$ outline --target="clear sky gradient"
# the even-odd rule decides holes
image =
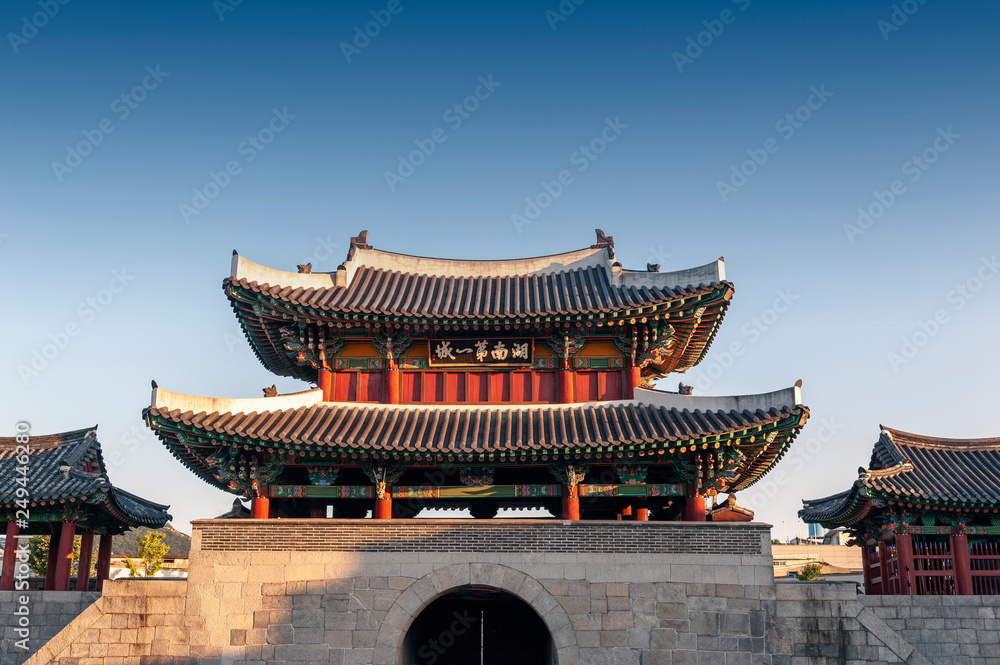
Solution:
[[[802,380],[811,422],[773,473],[740,500],[791,537],[800,501],[845,490],[867,462],[880,424],[932,436],[997,437],[997,330],[1000,325],[997,202],[1000,42],[994,37],[1000,8],[988,1],[763,2],[431,2],[282,3],[245,0],[101,3],[13,0],[0,5],[0,276],[7,285],[0,336],[0,432],[11,434],[20,419],[41,434],[98,425],[115,484],[171,506],[177,527],[227,510],[233,498],[210,488],[175,461],[141,423],[151,378],[169,390],[215,396],[254,396],[277,380],[253,357],[220,288],[234,248],[255,262],[287,270],[311,260],[314,270],[333,270],[345,257],[349,236],[368,228],[373,246],[398,252],[464,258],[509,258],[567,251],[592,244],[597,226],[615,237],[618,258],[629,268],[686,269],[723,256],[737,295],[702,366],[681,377],[701,394],[764,393]],[[280,391],[301,390],[304,383],[279,378]]]

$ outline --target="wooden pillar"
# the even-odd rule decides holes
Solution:
[[[685,503],[683,521],[707,521],[704,497],[697,494],[696,486],[692,484],[687,486],[687,499]]]
[[[648,508],[644,507],[639,507],[636,512],[636,521],[649,521],[649,512]]]
[[[377,519],[392,519],[392,502],[390,494],[387,488],[384,498],[376,498],[374,516]]]
[[[54,583],[54,589],[58,591],[68,591],[70,578],[72,567],[72,560],[75,528],[75,524],[68,521],[63,521],[61,526],[58,547],[56,563],[54,574],[55,578]]]
[[[99,544],[97,566],[97,590],[102,592],[105,579],[109,579],[110,571],[112,535],[103,533],[100,537]]]
[[[973,595],[973,590],[971,570],[971,565],[967,535],[963,534],[955,534],[950,536],[950,542],[957,595]]]
[[[633,367],[626,368],[626,391],[625,399],[634,399],[635,395],[635,389],[640,386],[641,376],[641,371],[639,367]]]
[[[384,372],[385,390],[385,403],[392,404],[400,404],[400,371],[394,367],[387,367]]]
[[[562,519],[567,520],[576,521],[580,521],[580,511],[578,485],[574,484],[563,485]]]
[[[329,402],[334,400],[334,375],[332,371],[323,369],[325,370],[319,370],[318,377],[318,386],[323,390],[323,401]]]
[[[628,505],[623,508],[621,512],[622,518],[627,520],[633,518],[633,505]]]
[[[560,403],[571,403],[575,402],[575,371],[569,367],[569,361],[564,359],[563,364],[558,371],[559,381],[559,399]]]
[[[77,591],[88,591],[93,544],[94,531],[87,530],[82,532],[81,537],[81,547],[76,586]]]
[[[861,553],[863,569],[863,575],[865,594],[869,595],[873,593],[872,589],[871,562],[871,547],[866,543],[861,544]]]
[[[55,590],[55,576],[61,530],[53,530],[50,539],[47,555],[46,571],[44,585],[44,590]]]
[[[13,586],[17,560],[16,553],[18,542],[19,527],[15,521],[8,521],[6,529],[6,534],[2,574],[0,574],[0,591],[9,591],[13,590]]]
[[[878,554],[880,562],[880,593],[884,595],[888,595],[892,594],[892,590],[889,585],[888,564],[888,541],[881,539],[878,543]]]
[[[900,595],[915,595],[917,591],[910,582],[916,578],[912,575],[913,567],[913,555],[912,536],[908,534],[899,534],[895,537],[897,552],[897,558],[899,570],[900,590]]]
[[[266,496],[262,496],[252,499],[252,518],[257,519],[267,519],[269,516],[269,500]]]

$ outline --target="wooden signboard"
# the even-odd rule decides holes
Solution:
[[[471,339],[441,339],[428,341],[430,365],[436,367],[459,366],[491,366],[530,367],[533,362],[533,340],[521,338],[473,338]]]

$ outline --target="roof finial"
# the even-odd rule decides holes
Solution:
[[[276,397],[277,393],[276,384],[271,385],[273,386],[263,388],[264,397]]]
[[[647,271],[650,272],[659,272],[661,265],[659,264],[647,263]]]
[[[311,262],[304,264],[298,264],[297,266],[299,274],[310,274],[312,267]]]
[[[678,388],[679,394],[684,395],[693,395],[693,386],[687,385],[680,381]]]
[[[360,249],[372,249],[371,245],[368,244],[368,230],[363,230],[357,235],[359,236],[352,237],[350,243],[352,247],[356,247]]]
[[[613,236],[606,235],[600,228],[596,229],[595,228],[597,240],[596,244],[591,246],[592,249],[596,249],[606,247],[610,249],[612,257],[614,256],[614,241]]]

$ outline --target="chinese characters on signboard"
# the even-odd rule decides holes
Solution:
[[[429,340],[429,350],[430,366],[474,366],[478,365],[485,366],[531,366],[533,359],[533,340],[517,338],[490,338],[486,339],[463,339]]]

